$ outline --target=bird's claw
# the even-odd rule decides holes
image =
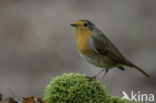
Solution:
[[[99,88],[100,84],[99,82],[96,86],[95,84],[95,88],[98,90],[102,89],[100,87]]]
[[[93,80],[94,79],[95,81],[96,77],[92,76],[94,77],[86,76],[87,79]]]

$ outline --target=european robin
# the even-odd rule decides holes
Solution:
[[[125,70],[123,66],[127,66],[132,67],[136,69],[142,73],[147,77],[150,77],[149,74],[148,74],[141,69],[137,66],[125,58],[113,44],[104,34],[103,32],[96,27],[93,23],[88,20],[79,20],[72,24],[70,25],[76,28],[76,39],[77,49],[81,56],[90,63],[98,67],[102,68],[102,70],[96,75],[91,78],[95,78],[98,76],[103,72],[105,71],[104,75],[103,76],[98,85],[102,82],[105,76],[108,72],[111,69],[115,67],[119,69],[124,71]]]

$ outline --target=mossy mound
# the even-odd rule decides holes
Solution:
[[[45,92],[44,99],[49,103],[127,103],[127,101],[126,100],[122,100],[121,98],[116,96],[112,96],[109,92],[109,90],[107,89],[102,85],[99,86],[99,88],[95,88],[95,87],[98,83],[98,81],[96,80],[86,78],[86,76],[81,74],[75,73],[71,73],[69,74],[64,74],[53,79],[51,81],[47,86],[45,90]]]

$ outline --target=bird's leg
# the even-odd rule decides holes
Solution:
[[[104,70],[103,68],[100,72],[99,71],[97,75],[96,73],[96,75],[92,77],[87,77],[91,79],[96,79],[96,77],[98,77]]]
[[[99,76],[104,70],[103,68],[99,73],[92,77],[93,78],[95,78]]]
[[[109,69],[108,67],[105,71],[105,72],[102,78],[98,84],[95,86],[97,87],[101,84],[109,70]]]

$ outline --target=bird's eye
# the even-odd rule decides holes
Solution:
[[[83,24],[84,27],[88,27],[88,24],[86,23]]]

